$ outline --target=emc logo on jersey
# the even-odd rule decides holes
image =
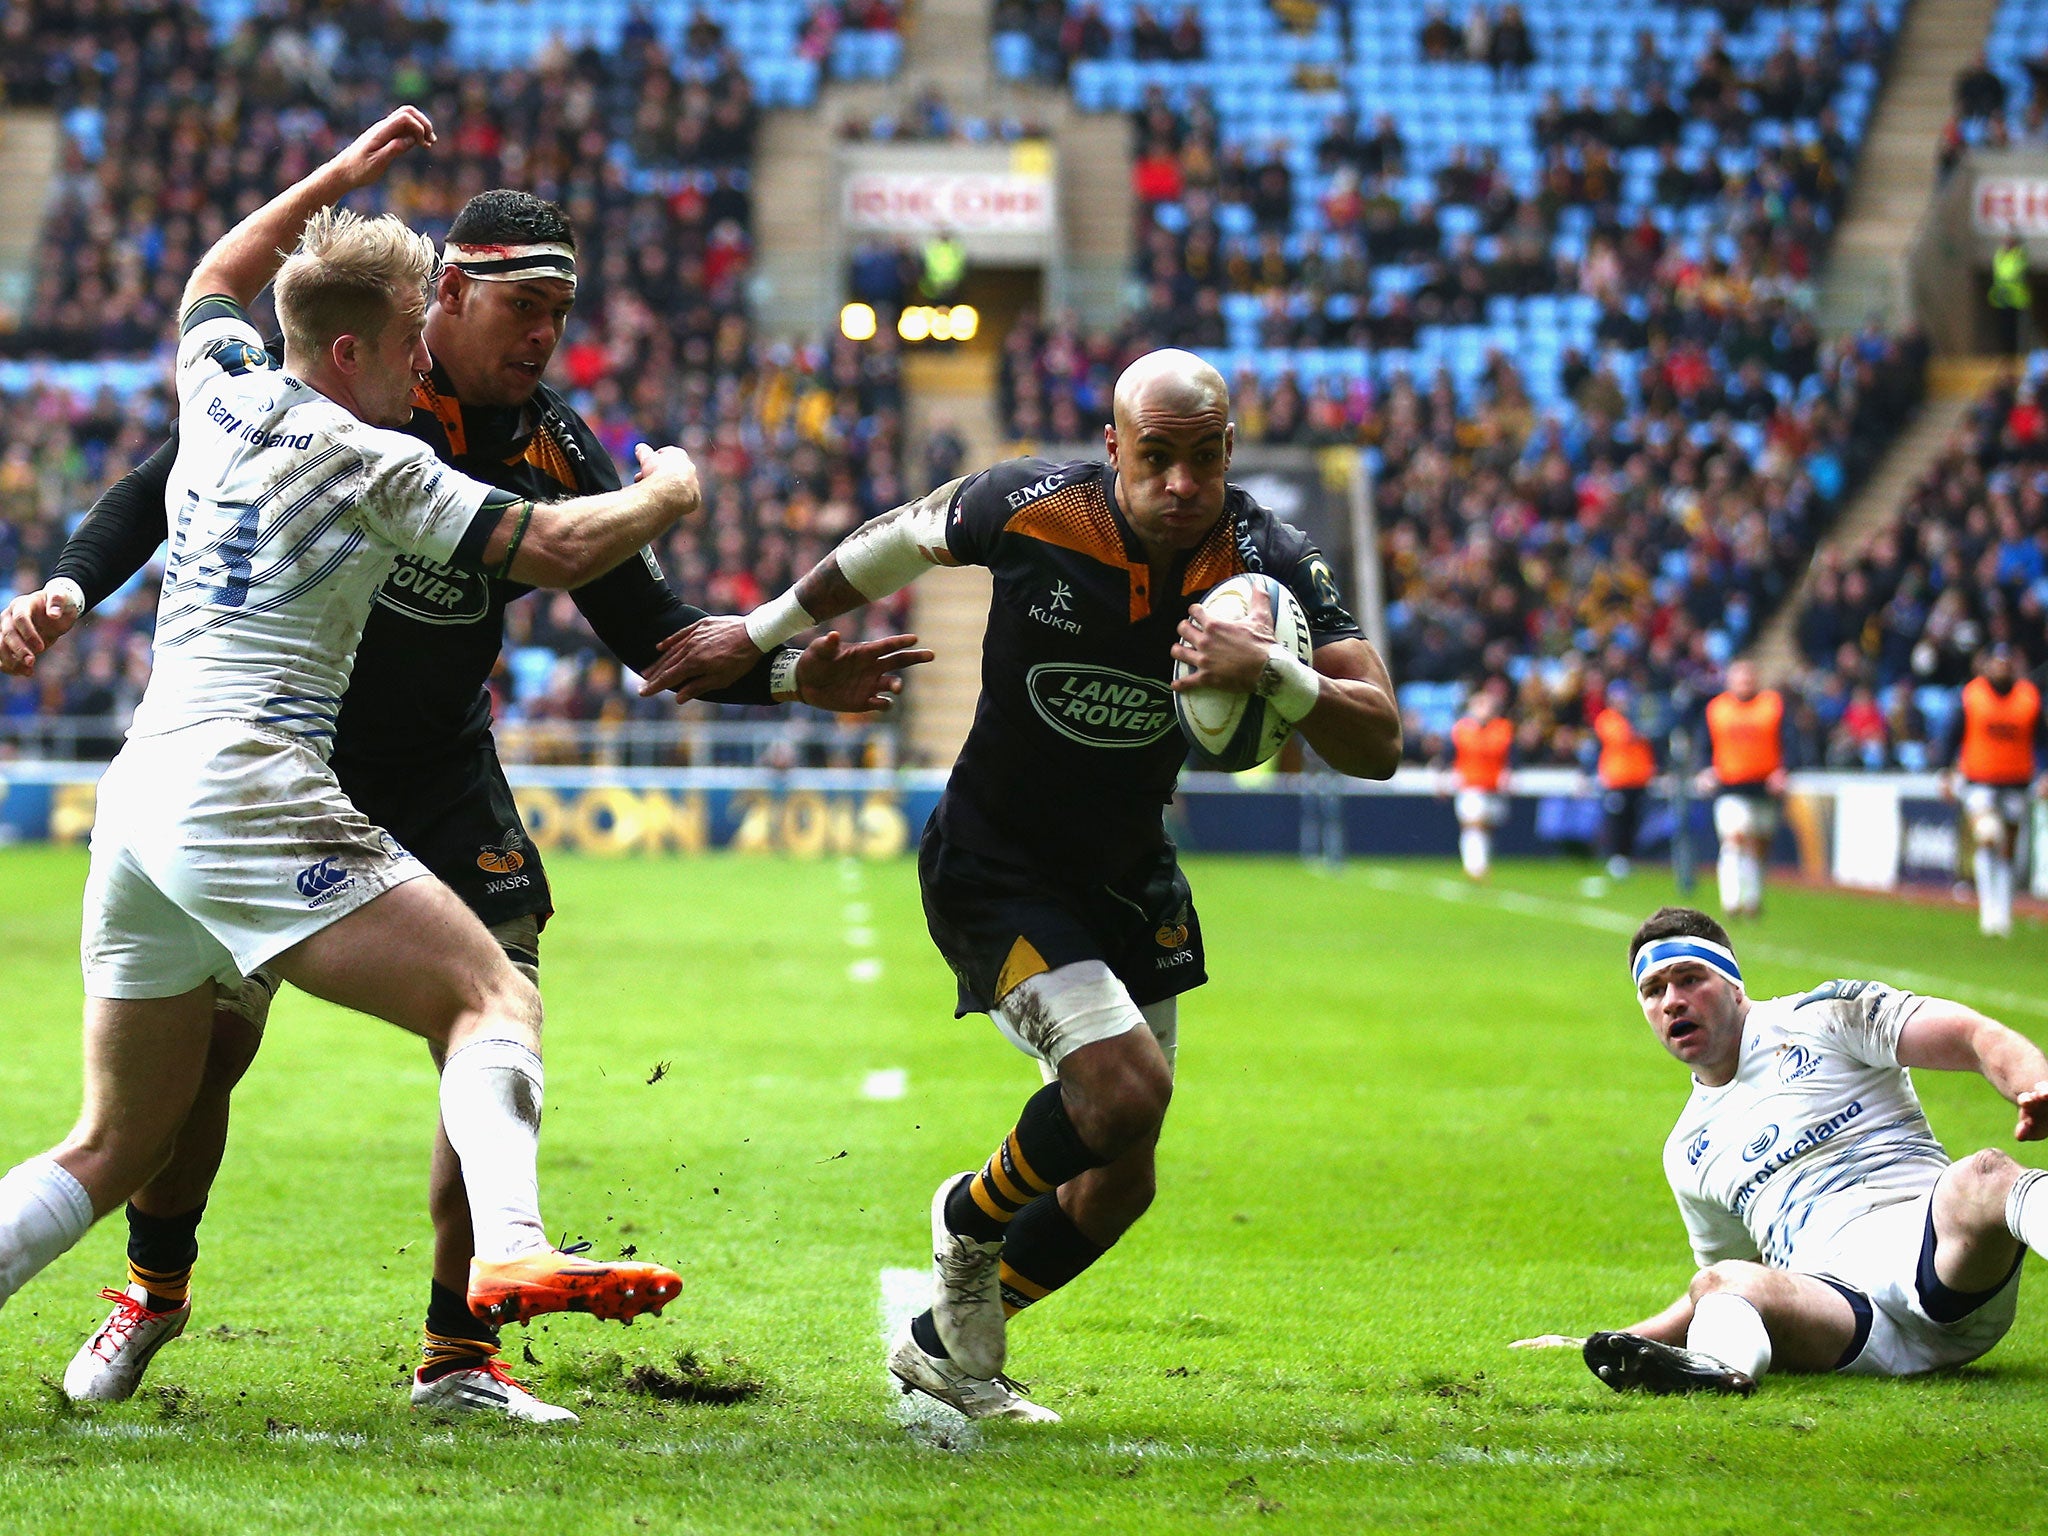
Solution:
[[[1054,474],[1006,495],[1005,501],[1010,511],[1016,511],[1029,502],[1049,494],[1064,484],[1066,478],[1064,474]]]
[[[1792,1083],[1811,1075],[1820,1068],[1823,1059],[1820,1054],[1803,1045],[1793,1044],[1781,1050],[1776,1070],[1782,1082]]]
[[[341,865],[336,857],[330,856],[300,871],[295,878],[295,885],[300,894],[306,898],[310,907],[319,908],[332,902],[354,883],[355,876]]]
[[[1774,1146],[1780,1134],[1779,1128],[1775,1123],[1767,1126],[1749,1143],[1743,1148],[1741,1154],[1744,1161],[1753,1163],[1764,1157]]]

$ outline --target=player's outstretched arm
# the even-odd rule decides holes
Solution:
[[[2019,1110],[2014,1139],[2024,1141],[2048,1139],[2048,1057],[2031,1041],[2005,1025],[1962,1004],[1944,999],[1925,998],[1901,1030],[1895,1055],[1904,1067],[1978,1072]]]
[[[414,145],[431,145],[436,139],[430,120],[416,108],[408,106],[393,111],[325,164],[238,223],[209,250],[186,285],[180,311],[187,310],[200,299],[219,294],[245,306],[251,303],[276,273],[314,213],[381,179],[393,161]]]
[[[1375,779],[1390,778],[1399,764],[1402,740],[1399,711],[1390,677],[1375,649],[1363,639],[1334,640],[1316,647],[1311,668],[1276,644],[1270,602],[1261,593],[1242,620],[1213,617],[1202,604],[1194,604],[1180,626],[1171,655],[1192,669],[1170,685],[1178,692],[1205,687],[1269,697],[1333,768],[1350,776]]]
[[[1622,1330],[1638,1336],[1673,1345],[1682,1345],[1692,1321],[1694,1302],[1689,1295],[1682,1295],[1667,1308]],[[1543,1334],[1512,1341],[1509,1347],[1519,1349],[1582,1348],[1586,1341],[1584,1336],[1557,1334]]]
[[[700,507],[701,495],[696,468],[686,452],[673,446],[654,449],[643,443],[635,446],[639,467],[634,484],[614,492],[550,503],[520,502],[506,511],[483,547],[480,563],[486,571],[535,587],[565,589],[583,585],[610,570]]]
[[[934,566],[956,564],[945,538],[945,519],[961,481],[955,480],[862,525],[786,592],[743,617],[706,618],[662,642],[662,659],[644,676],[642,696],[672,690],[686,700],[731,683],[756,664],[767,651],[807,629],[898,590]]]

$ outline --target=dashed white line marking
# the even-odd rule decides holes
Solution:
[[[872,1100],[899,1100],[906,1096],[908,1075],[906,1069],[893,1068],[873,1071],[866,1074],[860,1091],[864,1098]]]
[[[901,1384],[884,1365],[884,1379],[895,1399],[890,1410],[895,1420],[928,1444],[951,1450],[971,1449],[980,1443],[980,1427],[954,1410],[919,1392],[902,1393]],[[929,1306],[933,1289],[931,1269],[886,1267],[879,1272],[879,1321],[884,1360],[902,1326]]]
[[[862,926],[854,926],[846,928],[844,936],[846,942],[850,947],[861,948],[872,948],[875,940],[875,931],[872,927]]]
[[[871,921],[871,908],[866,902],[848,902],[842,910],[842,920],[850,925],[865,924]]]
[[[883,962],[879,958],[867,957],[851,962],[846,970],[850,980],[861,983],[871,983],[883,976],[884,968]]]

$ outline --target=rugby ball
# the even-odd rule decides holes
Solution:
[[[1277,752],[1294,729],[1263,697],[1211,688],[1199,688],[1173,693],[1179,725],[1202,767],[1237,773],[1265,762]],[[1230,578],[1212,589],[1202,600],[1205,611],[1214,617],[1241,620],[1253,612],[1256,592],[1263,590],[1269,599],[1275,636],[1280,643],[1290,646],[1302,661],[1311,662],[1313,648],[1308,622],[1299,601],[1285,585],[1267,574],[1247,573]],[[1184,678],[1193,668],[1176,659],[1174,679]]]

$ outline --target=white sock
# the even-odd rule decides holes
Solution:
[[[1484,877],[1488,870],[1490,858],[1490,836],[1484,829],[1467,827],[1461,831],[1459,842],[1461,860],[1466,874],[1475,879]]]
[[[2014,873],[2012,861],[2001,853],[1993,852],[1990,857],[1993,903],[1990,915],[1992,931],[1998,934],[2009,934],[2012,924],[2012,906],[2014,887]]]
[[[1760,855],[1746,850],[1740,854],[1740,880],[1743,898],[1743,910],[1753,914],[1760,912],[1763,890],[1763,862]]]
[[[1980,913],[1980,930],[1988,934],[1995,929],[1995,913],[1997,904],[1993,866],[1995,857],[1987,846],[1979,845],[1973,854],[1973,867]]]
[[[2018,1175],[2010,1189],[2005,1209],[2005,1221],[2008,1232],[2024,1245],[2038,1253],[2048,1251],[2048,1170],[2028,1169]]]
[[[1769,1369],[1773,1359],[1769,1334],[1758,1311],[1749,1301],[1730,1292],[1710,1292],[1697,1302],[1686,1340],[1687,1349],[1710,1357],[1759,1381]]]
[[[19,1164],[0,1179],[0,1306],[50,1263],[74,1246],[92,1225],[94,1214],[90,1197],[78,1180],[53,1159],[38,1156]]]
[[[537,1151],[543,1092],[541,1059],[523,1044],[500,1038],[469,1043],[448,1055],[440,1082],[441,1121],[459,1160],[471,1210],[476,1258],[489,1264],[550,1247],[538,1210]]]
[[[1743,855],[1738,845],[1731,839],[1721,844],[1717,864],[1717,874],[1720,902],[1725,913],[1734,913],[1742,910],[1743,891],[1742,866]]]

